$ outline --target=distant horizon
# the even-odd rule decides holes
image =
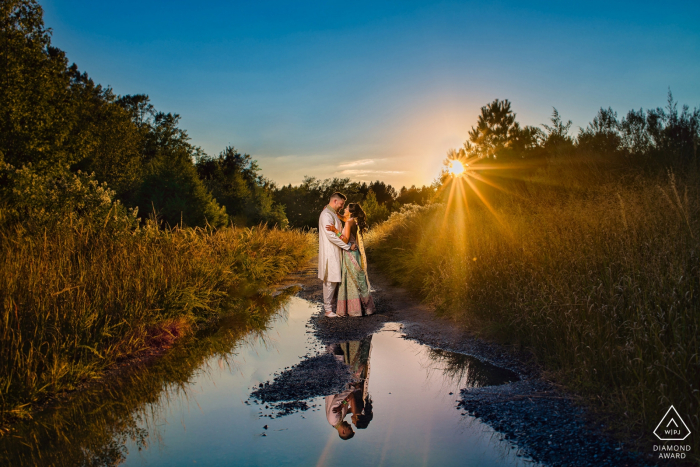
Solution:
[[[573,120],[573,134],[590,122],[600,107],[612,107],[621,118],[631,109],[664,107],[669,87],[679,104],[700,106],[700,63],[688,57],[700,56],[700,30],[693,20],[700,16],[700,6],[675,1],[661,9],[652,3],[565,5],[540,2],[525,6],[503,2],[488,5],[438,2],[371,3],[335,6],[322,3],[286,4],[282,2],[212,3],[194,8],[185,2],[151,3],[121,2],[118,7],[65,0],[43,0],[45,25],[53,30],[53,45],[65,51],[69,59],[101,85],[112,87],[116,94],[148,94],[157,110],[179,114],[192,142],[213,157],[230,145],[258,161],[264,176],[279,185],[300,184],[306,174],[321,179],[337,177],[362,182],[381,180],[396,187],[429,185],[438,175],[448,150],[462,145],[482,106],[497,98],[510,100],[522,126],[547,124],[555,106],[564,120]]]

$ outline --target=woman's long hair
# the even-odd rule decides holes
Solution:
[[[357,203],[348,203],[348,209],[351,218],[356,218],[358,231],[357,240],[359,250],[361,259],[361,267],[364,271],[367,282],[368,288],[370,287],[367,269],[367,260],[364,245],[363,236],[367,229],[366,216],[361,206]]]
[[[349,203],[348,208],[350,215],[350,217],[355,218],[357,222],[357,226],[360,234],[364,234],[367,229],[366,215],[359,203]]]

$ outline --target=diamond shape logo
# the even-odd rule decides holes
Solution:
[[[664,441],[681,441],[686,439],[690,435],[690,431],[687,426],[678,413],[674,406],[670,406],[670,407],[660,422],[655,429],[654,432],[658,439]]]

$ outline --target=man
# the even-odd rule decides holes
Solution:
[[[337,192],[332,194],[329,203],[320,214],[318,231],[319,235],[319,255],[318,276],[323,282],[323,296],[325,313],[326,317],[337,317],[333,309],[337,301],[337,292],[338,286],[341,281],[342,250],[350,250],[351,246],[344,242],[333,232],[326,230],[326,225],[333,225],[342,232],[342,225],[337,213],[341,213],[347,197],[341,193]]]
[[[325,405],[328,423],[337,430],[340,438],[344,440],[347,440],[353,437],[355,433],[350,424],[344,419],[348,412],[352,412],[354,414],[359,413],[354,390],[349,387],[342,392],[336,395],[330,395],[325,397]]]

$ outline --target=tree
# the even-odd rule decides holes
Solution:
[[[132,119],[131,113],[121,105],[111,89],[96,85],[85,73],[81,75],[74,66],[74,75],[71,82],[74,90],[73,96],[76,101],[77,123],[74,133],[76,137],[71,149],[72,153],[78,155],[76,163],[72,166],[73,170],[81,170],[88,173],[94,173],[98,181],[107,183],[115,192],[118,199],[130,200],[142,182],[144,167],[142,153],[144,141],[147,133],[147,128],[139,128]]]
[[[581,129],[578,136],[578,146],[579,150],[596,154],[611,156],[617,155],[622,143],[622,139],[619,133],[618,128],[617,113],[610,108],[606,109],[601,108],[593,120],[586,129]]]
[[[402,187],[396,200],[400,204],[411,204],[424,205],[431,201],[436,191],[433,186],[424,186],[417,188],[414,184],[410,188]]]
[[[225,225],[229,222],[225,209],[218,205],[206,186],[199,177],[194,161],[205,156],[201,149],[190,144],[187,132],[177,126],[180,118],[178,114],[151,111],[152,113],[140,124],[145,132],[141,152],[143,163],[143,179],[130,201],[134,205],[138,206],[140,212],[149,213],[154,210],[164,221],[173,226],[182,223],[191,226],[203,226],[207,224],[216,227]],[[140,118],[139,113],[132,113],[132,117]]]
[[[390,212],[388,207],[378,202],[378,200],[374,192],[370,190],[362,204],[363,210],[366,215],[366,221],[369,226],[375,225],[388,219]]]
[[[398,195],[396,191],[392,186],[378,180],[373,182],[368,185],[368,189],[365,195],[368,195],[370,191],[373,192],[376,197],[377,202],[390,208],[393,202]]]
[[[639,109],[639,111],[631,110],[628,113],[620,122],[618,126],[621,138],[621,145],[628,155],[635,156],[639,156],[647,153],[652,146],[652,140],[648,130],[646,114],[643,109]]]
[[[346,178],[341,179],[337,178],[322,180],[307,175],[299,186],[284,186],[275,191],[275,200],[283,206],[291,226],[299,228],[317,228],[319,214],[328,203],[333,192],[340,192],[346,195],[349,202],[362,202],[369,189],[366,183],[351,182]]]
[[[67,60],[63,52],[51,46],[50,33],[44,26],[42,8],[33,0],[10,0],[0,3],[0,62],[2,71],[0,78],[0,149],[6,162],[18,168],[28,164],[44,167],[75,162],[73,154],[69,153],[65,144],[75,124],[74,104],[71,98],[70,76],[67,67]]]
[[[199,158],[196,165],[199,175],[220,204],[224,206],[234,222],[239,225],[254,225],[262,222],[271,225],[285,227],[288,223],[283,206],[274,200],[275,185],[259,174],[260,168],[250,155],[240,153],[233,147],[227,147],[217,158],[203,157]]]
[[[151,213],[155,210],[156,217],[171,226],[183,224],[187,226],[204,226],[208,224],[213,227],[226,226],[228,219],[225,208],[219,205],[199,178],[196,170],[191,162],[181,158],[169,158],[165,156],[160,156],[151,161],[147,167],[143,182],[135,194],[135,203],[142,214]]]
[[[669,89],[666,109],[659,108],[648,111],[646,129],[653,147],[649,151],[653,158],[665,164],[686,164],[695,161],[698,141],[700,140],[700,109],[694,108],[692,112],[687,105],[683,106],[680,113],[678,109],[678,104],[674,99]]]
[[[538,147],[543,135],[540,129],[528,126],[522,128],[515,119],[516,115],[512,110],[510,101],[496,99],[482,108],[476,124],[468,133],[469,137],[463,148],[464,157],[469,158],[475,157],[482,158],[505,159],[524,156],[525,151]]]
[[[541,124],[545,129],[545,135],[543,139],[543,147],[551,156],[559,156],[565,154],[572,154],[574,149],[574,139],[568,134],[572,125],[571,119],[564,123],[557,109],[553,108],[552,116],[550,120],[552,125]]]

